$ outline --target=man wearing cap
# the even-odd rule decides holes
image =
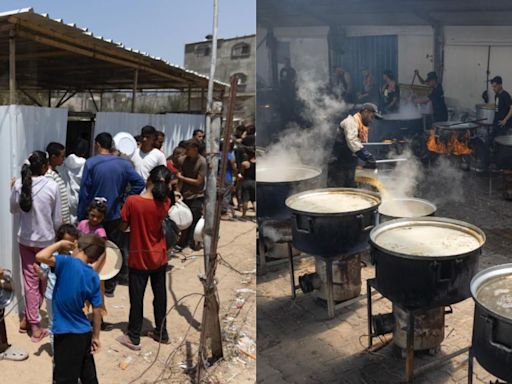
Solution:
[[[512,101],[511,97],[509,93],[503,89],[502,80],[502,76],[495,76],[490,82],[494,92],[495,92],[495,98],[496,110],[494,120],[494,124],[495,128],[493,133],[493,137],[506,134],[508,129],[512,126],[512,107]]]
[[[355,178],[355,172],[358,158],[364,161],[364,168],[376,169],[376,162],[373,156],[364,148],[362,143],[368,141],[368,126],[372,123],[375,118],[381,118],[376,105],[371,103],[366,103],[362,105],[361,110],[353,115],[350,115],[341,122],[339,128],[336,133],[335,140],[328,167],[328,187],[356,187]]]
[[[444,93],[442,85],[438,82],[438,78],[436,72],[428,72],[426,80],[422,78],[417,70],[414,71],[421,83],[426,83],[432,90],[427,98],[418,98],[414,101],[419,104],[425,104],[430,101],[432,104],[433,118],[433,122],[448,121],[448,113],[447,108],[444,97]]]

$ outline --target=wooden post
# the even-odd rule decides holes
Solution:
[[[16,34],[14,30],[11,30],[9,36],[9,102],[11,105],[16,104],[16,51],[15,38]]]
[[[51,98],[52,92],[50,88],[48,91],[48,106],[50,109],[51,105]]]
[[[201,94],[200,107],[201,113],[205,113],[204,100],[204,88],[201,88]]]
[[[100,99],[99,108],[101,112],[103,108],[103,91],[104,90],[100,91]]]
[[[134,79],[132,93],[132,99],[131,112],[134,113],[135,111],[136,94],[138,83],[138,69],[135,69],[134,74]]]
[[[189,84],[188,89],[188,106],[187,110],[190,114],[191,110],[191,87]]]
[[[220,123],[221,118],[213,109],[213,94],[215,70],[217,55],[218,9],[218,0],[213,0],[213,27],[212,50],[208,86],[208,100],[206,112],[206,130],[208,171],[206,183],[206,190],[204,214],[205,220],[203,241],[204,247],[205,275],[201,277],[204,291],[204,301],[196,376],[196,383],[201,383],[203,370],[206,369],[206,363],[208,359],[207,344],[209,338],[213,360],[219,360],[223,355],[219,315],[219,304],[217,300],[217,289],[215,281],[215,277],[217,262],[217,242],[220,219],[220,209],[219,194],[217,190],[218,152],[218,142],[220,134]],[[201,104],[204,98],[204,90],[201,88]],[[229,147],[225,144],[224,149]]]

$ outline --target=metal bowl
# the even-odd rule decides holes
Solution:
[[[429,216],[433,216],[437,210],[437,207],[432,203],[426,200],[417,198],[398,198],[396,199],[384,200],[379,207],[379,211],[381,222],[399,218],[413,218]]]
[[[13,300],[15,295],[14,284],[11,271],[6,269],[0,269],[0,309],[6,308]]]

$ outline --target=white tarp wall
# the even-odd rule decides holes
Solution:
[[[35,150],[45,150],[46,145],[52,141],[65,143],[68,111],[63,108],[59,109],[28,106],[8,105],[10,106],[0,106],[0,141],[3,149],[0,153],[1,164],[0,171],[0,213],[1,222],[0,231],[0,242],[1,246],[0,259],[0,267],[12,270],[15,278],[15,287],[19,303],[23,302],[21,292],[21,279],[20,260],[16,238],[18,227],[18,220],[9,213],[10,182],[11,176],[20,177],[21,165],[31,152]]]
[[[100,112],[96,114],[95,131],[95,135],[104,132],[108,132],[113,136],[119,132],[127,132],[135,136],[140,134],[141,128],[146,125],[151,125],[165,133],[165,141],[162,149],[167,156],[171,155],[171,151],[176,147],[180,141],[190,139],[195,129],[205,129],[205,116],[198,114],[183,114],[179,113],[159,114],[148,114],[117,112]]]

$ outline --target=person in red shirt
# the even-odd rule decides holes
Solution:
[[[171,174],[166,166],[161,165],[154,168],[150,173],[147,180],[146,189],[141,195],[133,195],[128,197],[121,211],[121,230],[125,230],[130,226],[130,236],[128,257],[130,310],[127,334],[120,336],[116,340],[132,350],[140,350],[140,335],[143,322],[143,311],[144,293],[149,279],[150,279],[154,297],[153,303],[155,319],[155,329],[149,332],[148,336],[161,343],[169,343],[169,338],[166,328],[167,297],[166,292],[166,272],[167,262],[165,238],[163,234],[162,222],[168,213],[171,204],[170,195],[171,191],[169,186],[171,179]]]

